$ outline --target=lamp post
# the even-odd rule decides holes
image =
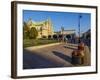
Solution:
[[[76,65],[79,65],[84,64],[84,59],[85,55],[84,57],[85,53],[84,55],[84,48],[85,50],[84,46],[85,47],[83,42],[81,42],[80,37],[80,20],[82,17],[81,13],[80,15],[79,13],[78,24],[79,36],[78,49],[78,50],[72,52],[72,63]]]
[[[64,32],[63,34],[64,30],[64,27],[61,27],[62,35],[62,39],[64,42]]]
[[[79,19],[78,23],[79,35],[79,44],[80,42],[80,20],[82,17],[81,13],[80,15],[79,13]]]

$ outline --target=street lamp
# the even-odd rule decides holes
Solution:
[[[62,35],[62,39],[64,42],[64,32],[63,34],[64,30],[64,27],[61,27]]]
[[[81,38],[80,33],[81,35],[80,29],[81,25],[80,27],[80,19],[82,18],[82,14],[79,14],[79,21],[78,25],[79,33],[79,41],[78,46],[78,50],[84,50],[84,44],[85,43],[81,42],[80,36]]]
[[[84,64],[84,58],[85,60],[84,56],[85,58],[84,54],[85,56],[84,50],[85,49],[84,46],[85,46],[83,42],[81,42],[80,37],[80,20],[82,17],[81,13],[80,15],[79,13],[78,24],[79,36],[78,49],[78,50],[73,51],[72,54],[72,62],[75,64],[79,64],[77,65],[81,64],[79,65]]]
[[[78,24],[79,34],[79,44],[80,42],[80,20],[82,17],[81,13],[80,15],[79,13],[79,20]]]

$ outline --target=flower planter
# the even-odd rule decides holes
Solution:
[[[78,56],[72,56],[72,64],[77,65],[81,65],[83,62],[82,57]]]
[[[73,51],[72,56],[72,64],[77,65],[85,64],[84,63],[84,52],[80,50],[76,50],[78,51]]]
[[[85,46],[83,42],[81,42],[78,46],[78,50],[84,50],[84,46]]]

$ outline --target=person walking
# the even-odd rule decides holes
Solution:
[[[64,41],[67,45],[68,41],[67,37],[64,37]]]

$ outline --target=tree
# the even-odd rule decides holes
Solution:
[[[42,38],[42,33],[43,29],[44,28],[40,27],[41,36]]]
[[[29,38],[29,30],[30,30],[26,22],[24,22],[23,25],[23,37],[24,39]]]
[[[38,32],[35,27],[32,27],[30,30],[30,31],[29,35],[30,39],[36,39],[38,35]]]

